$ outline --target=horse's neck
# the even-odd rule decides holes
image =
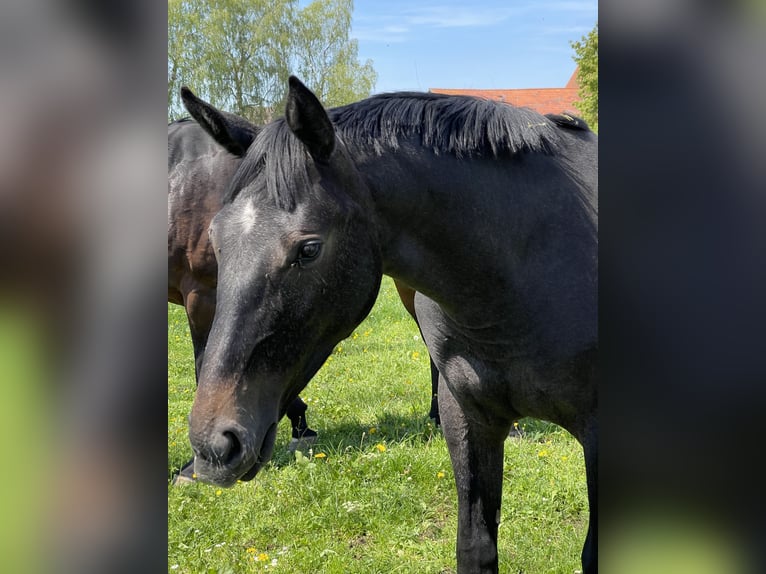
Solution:
[[[581,313],[588,315],[587,323],[596,313],[595,288],[597,245],[593,223],[579,204],[583,200],[573,190],[571,180],[563,175],[559,160],[544,156],[524,159],[524,163],[464,159],[459,161],[449,156],[429,157],[428,162],[420,162],[403,155],[403,160],[383,162],[386,171],[368,166],[366,177],[372,190],[383,257],[385,273],[404,282],[437,302],[458,324],[478,328],[496,322],[516,321],[522,315],[533,313],[553,330],[567,321],[581,321]],[[508,332],[524,329],[525,325],[515,324],[498,328]]]
[[[399,162],[394,166],[386,163],[385,177],[368,179],[373,195],[382,247],[385,272],[446,305],[452,300],[461,300],[466,288],[474,285],[474,277],[478,276],[483,281],[501,283],[508,280],[507,273],[491,263],[499,247],[493,235],[503,226],[502,215],[503,210],[494,205],[490,194],[484,197],[470,197],[474,190],[465,179],[465,165],[459,167],[454,159],[436,157],[430,166],[407,160]],[[485,175],[487,166],[477,163],[474,172],[479,179]],[[368,169],[367,174],[375,173]]]

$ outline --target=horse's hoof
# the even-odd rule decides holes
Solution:
[[[299,438],[292,438],[288,446],[289,452],[294,452],[297,450],[303,451],[312,445],[316,442],[318,437],[316,433],[312,434],[314,435],[306,434]]]
[[[194,473],[194,460],[193,458],[187,462],[173,478],[170,485],[176,486],[190,484],[196,482],[196,476]]]
[[[191,478],[180,474],[175,476],[171,482],[172,486],[181,486],[195,483],[197,479]]]

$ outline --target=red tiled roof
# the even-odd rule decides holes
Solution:
[[[553,113],[571,113],[579,115],[576,103],[579,98],[578,93],[578,86],[576,77],[577,71],[576,68],[566,86],[562,88],[505,89],[468,89],[430,88],[429,92],[453,95],[467,95],[500,101],[519,107],[528,107],[542,114]]]
[[[570,88],[579,89],[579,83],[577,79],[577,74],[579,67],[576,67],[565,87]]]

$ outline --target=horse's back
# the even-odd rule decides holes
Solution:
[[[215,144],[212,140],[196,122],[189,118],[184,118],[168,124],[168,167],[169,171],[182,162],[196,159],[214,150]]]
[[[239,165],[240,159],[221,148],[194,120],[186,119],[168,124],[168,265],[169,301],[182,304],[184,292],[193,289],[215,290],[217,268],[214,255],[209,244],[207,230],[213,216],[220,210],[226,183]]]

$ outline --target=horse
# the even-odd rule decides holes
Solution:
[[[258,128],[243,118],[230,113],[220,112],[226,119],[225,125],[205,117],[201,124],[190,118],[184,118],[168,124],[168,302],[183,306],[186,312],[195,359],[195,378],[198,379],[205,347],[215,311],[217,272],[217,264],[208,239],[208,225],[221,206],[226,182],[233,176],[249,146],[257,134]],[[316,432],[308,427],[305,414],[308,407],[297,397],[286,410],[293,432],[288,449],[293,450],[316,439]],[[414,308],[414,290],[396,281],[395,286],[405,308],[417,323]],[[438,407],[436,392],[438,381],[435,366],[431,360],[432,397],[429,417],[439,424]],[[183,466],[176,478],[180,482],[191,480],[193,473],[193,460]],[[198,105],[190,104],[190,108],[197,114]]]
[[[195,378],[198,379],[207,339],[215,311],[217,265],[208,241],[207,230],[212,218],[221,206],[225,183],[235,172],[246,149],[245,145],[255,137],[258,128],[242,118],[228,113],[228,129],[236,135],[220,145],[210,138],[198,123],[188,118],[168,124],[168,302],[183,306],[186,312],[195,360]],[[315,440],[317,433],[308,427],[305,415],[308,406],[297,396],[286,411],[292,426],[291,451]],[[174,484],[193,480],[193,459],[182,467],[174,479]]]
[[[206,482],[225,487],[254,478],[273,453],[277,422],[338,344],[367,316],[375,300],[384,273],[416,289],[415,308],[423,338],[439,372],[438,392],[441,423],[453,467],[458,501],[456,560],[459,574],[498,572],[497,538],[501,504],[504,442],[515,419],[526,416],[551,421],[568,430],[583,446],[590,518],[581,556],[584,573],[597,573],[597,402],[598,138],[581,119],[564,115],[548,115],[476,98],[412,92],[381,94],[327,111],[315,95],[294,76],[289,77],[285,117],[263,126],[227,187],[222,208],[210,223],[210,237],[219,268],[217,303],[189,425],[197,475]]]

